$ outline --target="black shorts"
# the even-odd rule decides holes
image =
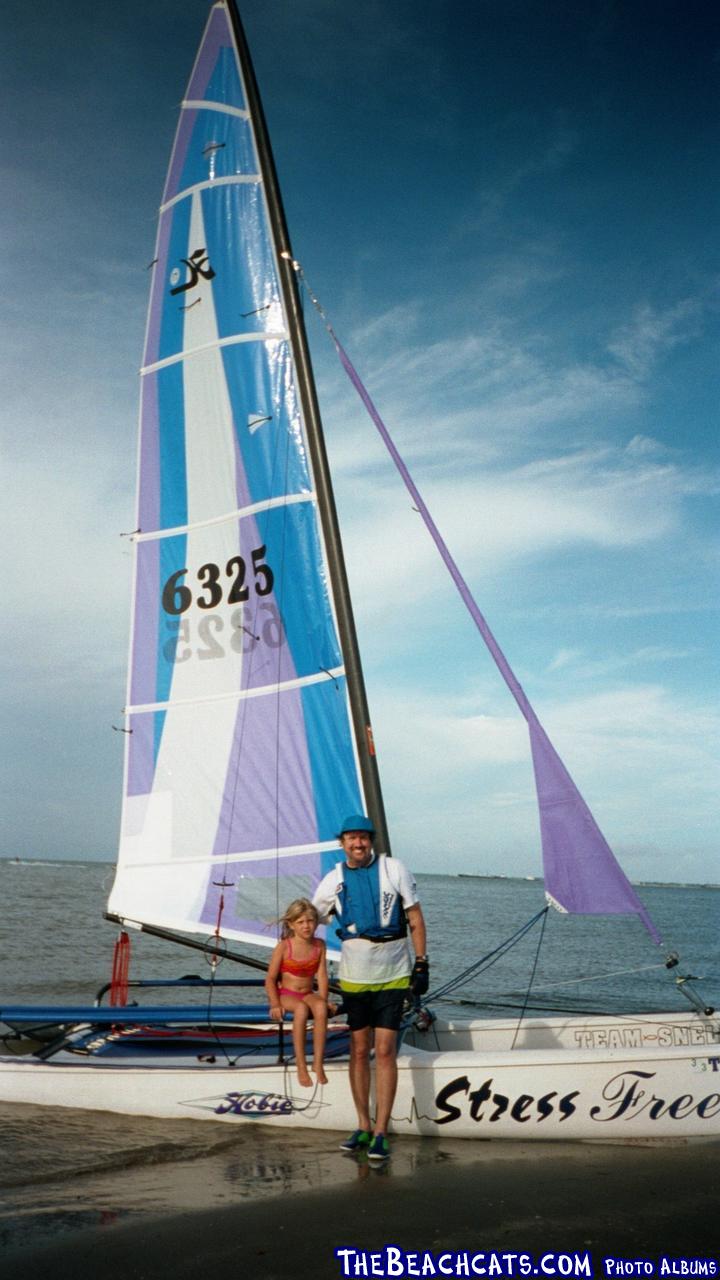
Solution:
[[[342,993],[343,1003],[347,1016],[348,1026],[351,1031],[358,1031],[368,1027],[395,1030],[399,1029],[407,996],[409,992],[409,987]]]

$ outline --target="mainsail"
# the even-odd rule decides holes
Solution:
[[[218,928],[224,937],[273,944],[278,916],[290,899],[307,895],[338,856],[336,834],[342,815],[368,807],[382,834],[384,821],[366,709],[325,461],[284,221],[254,79],[234,5],[229,1],[212,9],[184,100],[161,205],[141,382],[139,474],[123,813],[118,868],[107,910],[118,917],[189,932]]]

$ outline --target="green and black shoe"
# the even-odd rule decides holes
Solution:
[[[361,1129],[357,1129],[346,1139],[340,1145],[340,1149],[347,1152],[356,1152],[364,1150],[370,1146],[372,1135],[367,1131]]]
[[[378,1162],[388,1161],[390,1158],[390,1148],[387,1138],[382,1134],[377,1134],[372,1139],[368,1147],[367,1154],[368,1160]]]

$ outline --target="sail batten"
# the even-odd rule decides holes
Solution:
[[[337,841],[330,841],[316,844],[290,846],[286,848],[253,850],[246,853],[233,855],[232,866],[238,866],[244,863],[274,863],[279,860],[289,859],[301,855],[323,852],[337,852]],[[205,859],[200,857],[187,857],[179,859],[173,859],[164,864],[168,868],[204,863]],[[137,868],[156,868],[159,864],[156,860],[146,863],[139,862],[132,864]],[[214,859],[216,867],[225,865],[226,860],[224,855],[219,855]]]
[[[307,502],[313,503],[317,501],[317,496],[313,491],[283,495],[228,512],[193,524],[185,524],[170,528],[151,531],[140,531],[129,536],[133,542],[146,542],[179,535],[194,529],[201,528],[234,520],[240,520],[261,512],[284,506]]]
[[[238,690],[225,694],[207,695],[203,697],[183,699],[178,697],[164,703],[141,704],[127,707],[125,711],[127,715],[166,710],[169,706],[185,705],[195,705],[205,702],[210,702],[225,698],[237,700],[254,697],[276,697],[284,692],[325,682],[329,679],[334,680],[344,677],[345,671],[342,666],[269,686]]]
[[[206,352],[243,343],[264,342],[287,342],[288,336],[286,331],[277,331],[234,334],[183,350],[163,359],[142,367],[139,374],[143,377],[169,367]]]
[[[182,109],[189,110],[211,110],[222,114],[226,114],[244,120],[249,120],[249,112],[244,108],[239,108],[215,101],[195,99],[193,100],[184,99],[180,104]]]
[[[215,188],[244,184],[258,185],[262,182],[261,174],[240,174],[219,178],[213,177],[197,183],[177,193],[170,199],[161,205],[159,212],[164,213],[174,206],[198,192]]]

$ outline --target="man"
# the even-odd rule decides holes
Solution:
[[[428,990],[428,963],[425,924],[412,875],[400,861],[373,853],[374,828],[366,815],[352,814],[342,823],[339,838],[345,857],[321,882],[312,900],[324,922],[334,915],[337,933],[342,943],[339,979],[351,1034],[350,1063],[350,1085],[358,1117],[358,1129],[340,1145],[345,1151],[367,1150],[369,1160],[389,1160],[390,1151],[386,1135],[397,1086],[397,1036],[408,991],[419,997]],[[376,1118],[372,1126],[369,1109],[370,1065],[374,1031]],[[415,957],[414,966],[408,944],[408,929]]]

